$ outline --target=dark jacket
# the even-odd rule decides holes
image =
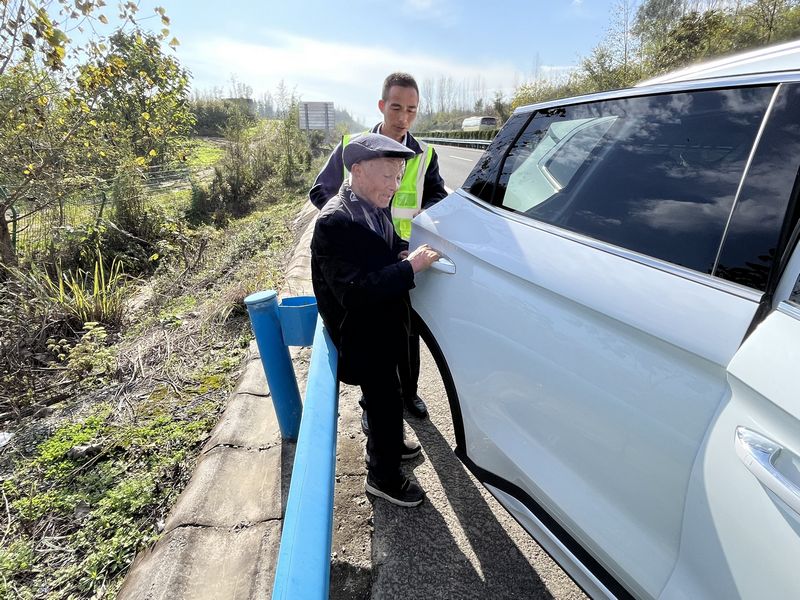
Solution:
[[[391,248],[384,238],[363,225],[353,220],[343,203],[347,202],[344,190],[326,204],[317,219],[311,244],[311,259],[312,281],[320,315],[339,351],[339,379],[345,383],[357,385],[362,381],[364,373],[375,372],[375,366],[380,361],[388,361],[396,365],[407,352],[410,323],[410,304],[408,292],[414,285],[414,274],[410,262],[398,259],[399,252],[409,249],[407,244],[394,233]]]
[[[342,157],[342,146],[341,141],[334,149],[327,162],[318,175],[309,193],[309,199],[319,210],[334,196],[338,193],[344,179],[344,167]],[[422,208],[426,209],[448,195],[443,180],[439,172],[438,157],[434,151],[424,179],[422,201]],[[406,146],[419,155],[422,151],[422,147],[409,132],[406,137]],[[371,131],[376,133],[380,127],[379,123]]]

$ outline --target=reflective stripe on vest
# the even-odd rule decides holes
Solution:
[[[432,158],[433,148],[420,141],[421,153],[406,161],[405,171],[399,187],[395,193],[392,202],[391,211],[393,223],[398,234],[402,239],[409,240],[411,232],[411,219],[421,211],[425,175]],[[350,134],[342,137],[342,150],[352,137]],[[347,169],[343,167],[345,179],[348,173]]]

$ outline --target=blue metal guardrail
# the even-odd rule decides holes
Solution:
[[[244,300],[250,319],[278,421],[282,439],[292,441],[297,439],[302,413],[302,405],[296,378],[288,349],[289,342],[283,329],[279,313],[280,305],[275,290],[266,290],[249,295]],[[316,303],[311,309],[316,318]]]
[[[456,146],[469,148],[486,149],[490,144],[492,140],[459,139],[454,138],[423,137],[418,139],[431,144],[438,144]]]
[[[338,412],[337,351],[324,327],[322,320],[318,319],[314,337],[303,410],[283,526],[272,596],[273,600],[327,599],[330,585],[330,554],[332,538],[333,498],[335,475],[337,418]]]

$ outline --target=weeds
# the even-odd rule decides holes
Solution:
[[[57,598],[89,597],[102,591],[113,593],[121,583],[121,578],[137,551],[154,540],[163,526],[165,507],[174,502],[177,490],[191,471],[191,462],[187,462],[187,452],[197,447],[213,424],[217,411],[209,411],[191,421],[178,420],[154,406],[140,412],[134,422],[119,422],[112,419],[114,412],[109,404],[99,404],[85,420],[64,424],[39,446],[34,457],[18,464],[13,476],[2,484],[13,520],[9,525],[14,539],[0,553],[0,598],[21,596]],[[96,447],[96,453],[80,455],[75,448]]]
[[[74,380],[80,381],[82,385],[89,386],[108,383],[109,379],[116,370],[116,355],[114,349],[108,346],[108,334],[103,326],[96,322],[86,322],[85,327],[85,332],[77,344],[67,350],[66,357],[59,351],[59,359],[62,355],[67,365],[68,372]],[[54,346],[60,350],[60,346]]]
[[[92,275],[80,269],[74,272],[64,272],[58,264],[54,277],[34,265],[28,274],[18,274],[28,280],[31,289],[47,301],[53,303],[73,318],[73,322],[80,328],[86,322],[99,322],[114,328],[119,328],[122,322],[124,312],[125,286],[126,281],[121,262],[115,259],[107,273],[102,257],[98,248]]]

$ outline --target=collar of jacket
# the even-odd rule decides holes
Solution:
[[[421,154],[423,152],[422,148],[417,140],[413,136],[410,132],[407,132],[406,135],[405,145],[412,150],[417,154]],[[383,122],[380,122],[372,128],[371,133],[378,133]]]

